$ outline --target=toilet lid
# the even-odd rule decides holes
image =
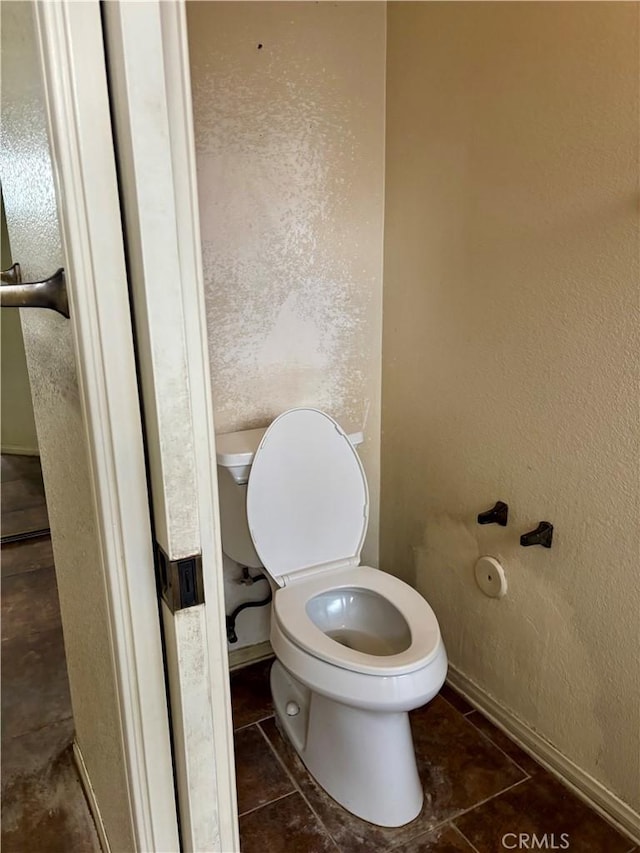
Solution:
[[[247,518],[255,548],[266,570],[281,587],[288,576],[328,564],[327,568],[335,568],[336,564],[358,562],[368,522],[368,491],[364,471],[357,453],[346,434],[332,418],[317,409],[293,409],[279,416],[267,430],[256,452],[250,472],[247,490]]]

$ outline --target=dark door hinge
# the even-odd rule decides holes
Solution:
[[[160,545],[156,544],[156,570],[158,582],[159,593],[172,612],[205,603],[202,573],[202,560],[201,555],[195,555],[171,561]]]

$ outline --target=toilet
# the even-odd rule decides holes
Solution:
[[[369,503],[367,481],[355,445],[362,441],[362,434],[348,435],[330,416],[313,408],[297,408],[278,416],[268,428],[217,436],[222,543],[225,554],[243,566],[264,568],[273,590],[270,639],[276,658],[271,670],[270,681],[277,722],[318,784],[346,810],[373,824],[395,828],[412,820],[422,811],[423,793],[417,769],[408,712],[432,700],[444,683],[448,662],[436,617],[426,600],[413,588],[386,572],[360,564],[360,554],[367,527]]]

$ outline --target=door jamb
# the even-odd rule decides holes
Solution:
[[[80,397],[84,418],[112,635],[112,655],[116,672],[123,748],[129,785],[129,816],[138,850],[174,851],[178,849],[177,819],[145,467],[125,262],[106,79],[99,2],[35,3],[35,9],[63,245],[65,254]]]
[[[157,541],[171,561],[201,554],[205,603],[172,613],[163,605],[173,719],[177,722],[174,749],[183,850],[239,850],[234,758],[220,532],[214,427],[197,187],[185,0],[168,3],[149,0],[144,3],[106,3],[104,17],[125,218],[129,220],[128,233],[132,288],[140,352],[145,356],[141,378],[145,409],[165,453],[149,463]],[[175,458],[166,459],[166,449],[180,454],[180,471],[170,470]],[[154,373],[154,366],[169,361],[174,370],[169,378],[166,370]],[[179,447],[173,425],[180,413]],[[181,663],[178,672],[171,652]],[[177,502],[181,513],[171,516]],[[184,524],[185,505],[189,523]]]
[[[205,598],[205,618],[208,652],[211,706],[215,755],[216,805],[219,839],[222,851],[239,850],[239,834],[227,635],[214,422],[209,352],[209,329],[207,321],[199,212],[192,99],[185,0],[172,3],[160,2],[158,6],[160,17],[171,137],[170,141],[177,213],[177,229],[182,275],[181,295],[185,333],[185,346],[189,376],[194,450]]]

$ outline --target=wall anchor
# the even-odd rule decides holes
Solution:
[[[491,509],[481,513],[477,517],[477,523],[481,525],[490,524],[497,524],[504,527],[507,526],[508,516],[508,505],[501,501],[497,501]]]
[[[553,525],[547,521],[541,521],[536,529],[520,536],[520,542],[521,546],[526,547],[534,545],[540,545],[546,548],[551,548],[553,536]]]

